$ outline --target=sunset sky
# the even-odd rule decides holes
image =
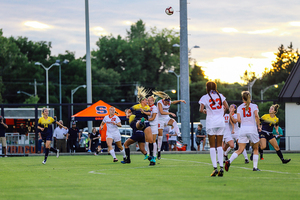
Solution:
[[[259,0],[245,1],[231,0],[227,1],[217,0],[210,1],[198,0],[188,0],[188,30],[189,34],[188,41],[189,47],[199,45],[201,49],[192,49],[191,55],[202,67],[209,79],[219,79],[227,83],[241,82],[240,76],[242,76],[245,70],[254,71],[260,75],[266,68],[270,68],[272,62],[275,58],[274,54],[282,43],[285,47],[292,42],[295,49],[300,46],[300,18],[299,14],[300,6],[299,1],[293,0],[286,1],[282,0]],[[63,53],[67,50],[74,52],[77,58],[85,55],[85,15],[84,0],[9,0],[0,0],[0,27],[6,37],[13,36],[20,36],[27,37],[33,41],[52,41],[52,55]],[[179,0],[95,0],[89,0],[91,49],[97,49],[95,44],[99,36],[111,34],[115,36],[120,35],[124,37],[131,24],[141,19],[146,23],[147,30],[155,26],[159,29],[168,28],[179,29]],[[174,7],[175,13],[171,16],[165,15],[164,9],[170,6]]]

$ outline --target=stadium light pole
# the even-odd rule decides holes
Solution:
[[[248,90],[250,93],[250,97],[252,101],[252,88],[257,79],[256,77],[253,81],[248,83]]]
[[[188,49],[188,54],[190,54],[192,49],[195,48],[200,48],[200,46],[196,45],[195,44],[192,48]],[[180,45],[178,44],[174,44],[171,46],[176,47],[178,47],[179,49]]]
[[[59,66],[59,64],[57,63],[52,64],[50,67],[46,68],[42,63],[38,62],[36,62],[35,65],[39,65],[43,67],[45,69],[46,73],[46,98],[47,108],[49,108],[49,91],[48,76],[48,71],[54,66]]]
[[[73,116],[73,98],[74,92],[75,94],[77,90],[82,87],[82,88],[86,88],[86,85],[81,85],[76,88],[72,90],[71,91],[71,116]]]
[[[26,92],[22,91],[18,90],[20,91],[17,91],[18,94],[21,94],[22,93],[31,97],[31,96],[35,96]]]
[[[275,84],[271,85],[261,90],[261,103],[263,103],[263,95],[269,88],[273,87],[278,88],[278,84]]]
[[[177,78],[177,100],[179,100],[180,99],[179,94],[179,88],[180,90],[179,86],[179,83],[180,79],[179,81],[180,75],[176,74],[173,70],[169,70],[168,73],[173,73]],[[178,102],[177,107],[177,112],[178,122],[179,124],[181,120],[180,119],[180,105]]]

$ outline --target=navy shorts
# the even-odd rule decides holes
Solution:
[[[42,139],[45,143],[47,141],[52,141],[52,138],[53,134],[51,133],[41,133]]]
[[[259,132],[259,138],[264,138],[268,141],[274,138],[273,134],[271,133],[267,133],[263,131]]]
[[[139,143],[139,142],[144,143],[145,143],[145,136],[143,131],[139,130],[135,131],[137,132],[133,132],[132,136],[129,138],[131,139]]]

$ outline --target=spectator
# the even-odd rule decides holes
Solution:
[[[2,155],[4,151],[4,157],[7,157],[6,152],[6,142],[5,131],[8,127],[4,122],[4,120],[2,116],[0,116],[0,141],[2,144],[2,153],[1,151]]]
[[[60,150],[60,152],[67,152],[66,147],[67,146],[66,141],[66,136],[68,132],[69,131],[63,128],[63,122],[61,119],[59,122],[62,126],[58,126],[55,128],[53,136],[56,142],[56,148]]]
[[[164,151],[169,151],[168,139],[169,127],[170,126],[165,126],[163,130],[163,134],[162,145],[161,150]]]
[[[200,144],[202,140],[202,147],[203,145],[202,151],[205,151],[206,135],[206,131],[202,129],[204,128],[203,127],[202,124],[199,124],[197,128],[196,135],[196,142],[198,149],[197,147],[197,151],[200,151]]]
[[[38,154],[42,153],[41,152],[42,145],[43,141],[41,134],[41,132],[38,132],[39,137],[38,142]],[[44,146],[43,148],[43,153],[44,151]]]
[[[67,136],[68,142],[71,152],[72,152],[76,153],[75,152],[79,147],[79,142],[81,138],[81,133],[77,127],[76,126],[76,122],[74,121],[72,122],[72,126],[69,130]]]
[[[176,145],[177,141],[177,134],[175,132],[173,124],[172,126],[168,127],[169,129],[169,135],[168,133],[169,137],[169,141],[168,139],[169,145],[169,149],[172,151],[177,151]],[[173,149],[172,147],[173,145]]]
[[[89,134],[90,141],[89,142],[89,151],[87,152],[95,152],[95,155],[97,155],[98,151],[95,150],[98,148],[100,136],[100,133],[96,131],[96,128],[93,128],[92,131],[93,132]]]
[[[22,124],[21,122],[20,127],[18,131],[20,135],[26,135],[27,133],[26,127],[25,129],[23,122]]]
[[[106,137],[107,127],[105,123],[102,130],[99,128],[100,136],[101,134],[101,140],[100,151],[99,149],[97,150],[102,152],[100,153],[104,152],[107,152],[107,148]]]
[[[281,127],[278,126],[278,134],[276,131],[275,125],[273,128],[273,134],[276,139],[276,140],[278,144],[278,148],[280,143],[280,139],[283,135],[283,132]],[[275,150],[273,146],[269,144],[269,149],[271,150]]]

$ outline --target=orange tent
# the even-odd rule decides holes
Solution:
[[[72,120],[83,121],[88,121],[103,120],[104,117],[109,114],[109,108],[112,107],[112,106],[108,104],[101,100],[92,105],[72,116]],[[126,120],[126,113],[116,108],[116,115],[122,120]]]

